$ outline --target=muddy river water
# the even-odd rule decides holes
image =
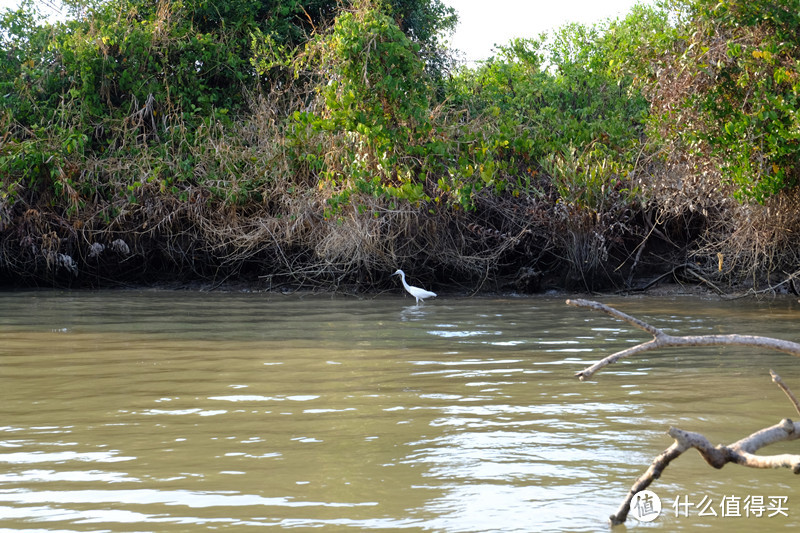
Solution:
[[[564,305],[564,297],[506,298],[437,298],[419,306],[400,293],[376,297],[141,291],[76,292],[17,291],[0,293],[0,531],[110,532],[287,529],[325,531],[601,531],[633,482],[672,441],[665,433],[670,426],[703,433],[714,443],[729,443],[797,413],[768,376],[771,367],[800,394],[800,360],[782,353],[740,348],[684,348],[650,352],[608,368],[586,383],[577,381],[572,374],[607,354],[648,339],[644,333],[605,315]],[[787,470],[758,471],[730,465],[714,471],[693,451],[679,458],[651,488],[662,499],[662,515],[645,527],[663,531],[748,531],[800,526],[800,479]],[[602,301],[676,334],[749,333],[800,341],[800,306],[795,299],[722,301],[686,296],[669,297],[610,297]],[[768,453],[800,453],[796,441],[767,448]]]

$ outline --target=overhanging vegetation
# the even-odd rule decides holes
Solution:
[[[241,2],[105,0],[87,6],[75,3],[72,19],[51,25],[37,19],[31,3],[4,14],[0,63],[0,271],[8,282],[88,286],[168,280],[237,280],[275,286],[376,289],[388,282],[388,273],[399,267],[430,283],[458,280],[462,288],[534,291],[549,287],[588,289],[635,287],[638,279],[691,266],[692,277],[719,288],[793,286],[799,221],[795,210],[798,120],[794,111],[798,86],[797,2],[686,1],[633,9],[627,17],[593,26],[567,25],[552,34],[502,45],[492,59],[473,68],[458,68],[438,38],[455,25],[455,13],[438,0]]]

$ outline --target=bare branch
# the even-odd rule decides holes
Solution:
[[[647,488],[652,482],[660,477],[662,472],[671,462],[682,454],[686,450],[681,447],[680,443],[676,441],[668,448],[657,457],[653,461],[651,465],[645,473],[637,479],[623,502],[615,513],[608,518],[612,525],[618,525],[624,523],[630,510],[630,505],[632,500],[636,493]]]
[[[777,384],[784,392],[790,400],[799,414],[800,414],[800,404],[797,398],[784,382],[780,376],[772,370],[770,370],[770,374],[773,382]]]
[[[638,328],[650,333],[654,336],[663,335],[661,330],[636,318],[626,314],[614,308],[598,302],[580,299],[574,300],[567,300],[565,304],[577,307],[585,307],[594,310],[603,312],[611,316],[625,321]]]
[[[761,348],[767,348],[795,355],[800,356],[800,344],[793,342],[767,337],[743,335],[711,335],[689,336],[672,336],[653,326],[604,304],[597,302],[585,300],[567,300],[567,305],[586,308],[601,311],[611,316],[625,321],[636,327],[652,334],[654,339],[610,355],[576,374],[581,381],[588,379],[596,372],[604,367],[621,359],[638,353],[666,347],[689,346],[709,346],[730,345],[749,346]]]
[[[684,452],[692,448],[696,448],[708,464],[718,469],[730,462],[753,468],[790,468],[796,474],[800,473],[800,455],[785,454],[770,456],[760,456],[753,454],[759,449],[777,442],[800,439],[800,423],[785,419],[775,425],[761,430],[728,446],[715,446],[702,434],[686,431],[673,427],[667,432],[676,442],[655,458],[648,470],[636,480],[625,499],[616,512],[608,518],[613,526],[624,523],[630,510],[630,504],[635,494],[646,488],[656,480],[670,463]]]
[[[665,468],[685,451],[694,447],[708,464],[718,469],[731,462],[753,468],[789,468],[796,474],[800,474],[800,455],[785,454],[769,456],[760,456],[755,454],[759,449],[778,442],[800,439],[800,423],[785,419],[775,425],[758,431],[732,444],[715,446],[702,434],[686,431],[673,427],[667,432],[674,440],[673,444],[653,460],[648,470],[637,479],[619,508],[610,518],[612,526],[624,523],[629,513],[631,503],[635,495],[658,479]],[[589,378],[598,370],[625,357],[663,347],[678,346],[702,346],[735,345],[768,348],[800,356],[800,344],[768,337],[733,335],[673,336],[649,324],[601,303],[587,300],[567,300],[568,305],[598,310],[628,323],[653,335],[653,339],[613,354],[576,374],[582,380]],[[787,395],[800,414],[800,403],[777,374],[770,371],[773,380]]]

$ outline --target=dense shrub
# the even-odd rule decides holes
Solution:
[[[47,190],[74,207],[88,197],[137,186],[147,180],[165,180],[168,193],[176,182],[198,183],[198,178],[218,179],[215,172],[199,167],[188,147],[214,144],[213,132],[244,120],[262,93],[281,108],[275,111],[281,122],[301,104],[298,93],[277,101],[276,92],[286,93],[293,83],[287,63],[266,69],[256,59],[265,42],[282,51],[283,58],[293,58],[316,31],[322,31],[342,13],[341,28],[352,15],[336,0],[284,0],[280,2],[211,2],[197,0],[146,2],[135,0],[93,2],[88,9],[75,1],[73,18],[53,24],[42,23],[30,1],[4,14],[0,74],[4,142],[0,149],[0,170],[4,175],[4,199],[10,202],[24,189],[30,193]],[[442,61],[425,64],[419,57],[420,50],[436,50],[439,34],[455,23],[453,11],[436,0],[398,0],[380,5],[385,20],[391,22],[395,38],[406,41],[409,50],[407,59],[431,74]],[[119,158],[149,161],[141,166],[157,166],[160,170],[144,176],[120,176],[113,168]],[[88,164],[87,159],[108,160],[107,170]],[[318,78],[306,82],[324,84],[327,73],[317,68]],[[395,74],[395,81],[403,84],[406,73]],[[419,84],[427,77],[418,72]],[[352,42],[350,48],[366,43]]]
[[[169,226],[169,260],[185,261],[203,238],[214,242],[205,252],[233,265],[269,246],[292,247],[304,258],[360,258],[343,269],[382,264],[400,257],[384,250],[376,232],[401,221],[434,225],[459,252],[446,261],[474,274],[507,264],[545,264],[590,288],[596,278],[608,279],[624,264],[637,264],[646,238],[668,235],[654,227],[646,208],[662,214],[667,196],[680,199],[668,216],[686,216],[688,240],[708,229],[737,227],[740,242],[751,242],[739,223],[712,224],[714,215],[722,221],[733,196],[746,206],[753,200],[786,207],[798,180],[798,2],[678,0],[655,7],[636,6],[625,18],[589,26],[570,24],[534,39],[518,39],[498,48],[491,59],[472,67],[455,68],[440,36],[455,25],[455,13],[439,0],[340,0],[222,1],[69,0],[74,17],[51,25],[39,19],[31,1],[2,15],[0,42],[0,224],[0,261],[23,243],[31,259],[52,268],[65,245],[76,247],[124,228],[158,242],[157,232]],[[386,247],[436,254],[436,232],[394,227]],[[787,266],[776,249],[751,263]],[[346,240],[314,231],[349,227]],[[365,224],[371,228],[363,247],[354,241]],[[94,232],[78,244],[78,230]],[[724,239],[706,231],[706,243]],[[744,207],[736,215],[756,220]],[[716,254],[736,255],[734,246]],[[675,256],[692,253],[686,245]],[[369,257],[350,252],[369,249]],[[416,216],[397,215],[406,208]]]
[[[715,176],[718,168],[724,181],[734,186],[736,199],[763,202],[770,196],[797,186],[800,175],[800,124],[796,113],[800,91],[800,34],[796,31],[800,24],[800,3],[795,0],[774,1],[768,0],[695,0],[675,3],[680,23],[669,33],[649,42],[642,52],[651,62],[650,68],[642,73],[642,82],[653,105],[655,133],[671,142],[671,150],[681,152],[692,158],[696,172]]]

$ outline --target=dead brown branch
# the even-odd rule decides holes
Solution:
[[[594,373],[608,365],[614,363],[623,358],[640,353],[666,347],[689,346],[711,346],[730,345],[749,346],[761,348],[767,348],[795,355],[800,357],[800,344],[794,342],[767,337],[734,334],[724,335],[672,336],[653,326],[604,304],[593,301],[579,299],[566,301],[567,305],[587,308],[603,312],[628,323],[653,335],[653,339],[610,355],[575,374],[582,381],[590,378]]]

